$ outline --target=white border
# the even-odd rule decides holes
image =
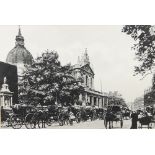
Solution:
[[[107,25],[112,25],[135,24],[154,24],[154,0],[148,0],[147,1],[141,0],[21,0],[6,0],[2,2],[2,0],[0,2],[0,24],[5,25],[18,25],[16,24],[25,25],[70,25],[97,25],[102,24]]]
[[[155,19],[154,2],[150,0],[145,1],[139,0],[110,0],[106,1],[100,0],[90,1],[92,0],[55,0],[57,1],[47,0],[42,1],[38,0],[6,0],[0,3],[0,24],[3,25],[70,25],[103,25],[142,24],[155,24]],[[154,153],[154,140],[155,134],[154,130],[91,130],[14,130],[0,129],[0,146],[2,154],[20,154],[25,155],[34,154],[38,155],[49,154],[61,154],[71,155],[76,154],[80,155],[83,154],[87,155],[114,154],[121,154],[125,155],[132,154],[149,154]]]

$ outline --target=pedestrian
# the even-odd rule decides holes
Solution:
[[[134,111],[131,115],[131,120],[132,118],[131,122],[132,120],[131,128],[129,129],[137,129],[137,124],[138,118],[138,114]]]

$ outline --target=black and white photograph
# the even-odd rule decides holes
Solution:
[[[155,39],[154,6],[155,2],[151,0],[146,1],[124,0],[62,0],[6,0],[0,2],[0,145],[1,155],[27,155],[31,154],[38,155],[45,155],[49,154],[60,155],[129,155],[135,154],[146,155],[153,154],[155,130]]]
[[[8,25],[0,27],[0,42],[4,44],[0,44],[0,96],[1,118],[1,128],[4,129],[155,129],[155,123],[155,59],[155,25],[60,25]]]

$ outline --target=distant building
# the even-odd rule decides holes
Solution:
[[[23,66],[26,65],[31,65],[33,60],[32,54],[27,50],[24,44],[24,37],[22,36],[20,26],[19,28],[18,35],[16,37],[15,47],[8,53],[6,60],[6,62],[10,64],[18,66],[17,67],[18,75],[19,77],[22,73],[25,67]]]
[[[132,105],[132,110],[139,110],[139,109],[143,110],[144,108],[144,97],[139,97],[135,99]]]
[[[108,96],[118,97],[122,97],[122,95],[117,91],[112,91],[114,92],[110,91],[109,90]]]
[[[123,99],[121,94],[117,91],[112,91],[114,92],[110,91],[109,91],[108,95],[109,101],[109,105],[120,105],[124,107],[127,107],[125,100]]]
[[[152,86],[145,90],[144,93],[144,103],[145,107],[148,106],[150,106],[155,107],[155,75],[154,73],[152,80]]]
[[[94,77],[95,75],[90,63],[88,54],[86,49],[84,54],[81,58],[79,57],[78,56],[78,61],[76,65],[73,66],[73,74],[76,79],[82,77],[83,81],[81,84],[84,88],[84,91],[81,95],[80,93],[79,99],[83,104],[84,105],[92,105],[100,107],[104,107],[108,105],[108,98],[107,94],[99,91],[96,91],[94,88]]]
[[[126,104],[129,109],[132,110],[132,108],[133,102],[127,102]]]

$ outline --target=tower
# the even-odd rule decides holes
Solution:
[[[87,52],[87,48],[86,48],[84,53],[83,60],[84,65],[89,64],[90,65],[89,57]]]
[[[19,77],[22,73],[25,67],[25,65],[31,65],[33,60],[33,58],[31,54],[26,48],[24,42],[24,37],[22,35],[20,26],[19,25],[18,32],[18,33],[15,39],[15,46],[8,54],[6,60],[6,62],[10,64],[18,66],[17,67],[18,75]]]

